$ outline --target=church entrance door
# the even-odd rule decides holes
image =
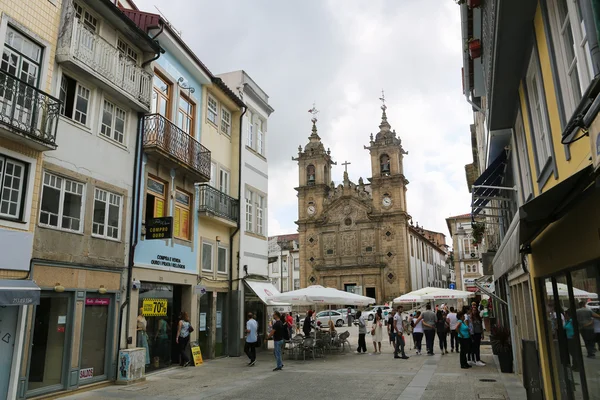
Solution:
[[[371,297],[377,299],[376,294],[376,288],[372,287],[368,287],[364,290],[366,290],[366,295],[367,297]]]

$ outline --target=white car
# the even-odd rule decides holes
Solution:
[[[379,306],[375,306],[370,310],[364,311],[362,314],[363,317],[369,321],[372,321],[374,318],[378,308],[381,308],[383,317],[385,319],[391,310],[391,306],[380,305]]]
[[[315,318],[317,322],[321,322],[321,326],[327,326],[329,323],[330,318],[334,323],[336,327],[340,327],[344,325],[345,319],[344,315],[338,311],[330,310],[332,311],[326,310],[328,311],[322,311],[317,313]]]
[[[591,310],[592,312],[596,313],[600,312],[600,301],[590,301],[586,303],[586,308]]]

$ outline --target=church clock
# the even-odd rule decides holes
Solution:
[[[391,197],[387,196],[384,196],[382,199],[382,206],[386,208],[387,208],[391,207],[392,203],[392,201]]]
[[[314,205],[309,205],[307,208],[307,213],[312,216],[313,215],[316,213],[316,209]]]

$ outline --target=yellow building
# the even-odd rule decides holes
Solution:
[[[600,155],[597,139],[600,128],[600,88],[599,20],[600,4],[596,1],[552,0],[509,2],[483,0],[477,8],[461,5],[465,47],[464,72],[465,94],[479,120],[484,116],[485,135],[478,140],[486,142],[482,174],[473,184],[473,215],[481,215],[485,209],[486,223],[497,225],[492,231],[498,241],[492,263],[496,285],[498,323],[510,328],[512,342],[511,355],[515,370],[521,374],[526,388],[530,393],[543,393],[546,399],[594,398],[600,392],[596,348],[600,331],[600,312],[597,301],[600,290],[600,185],[592,161]]]
[[[34,231],[37,215],[42,164],[42,153],[56,149],[59,144],[56,136],[60,101],[50,95],[54,69],[54,59],[60,19],[61,1],[34,0],[23,2],[19,1],[1,0],[0,5],[0,47],[3,55],[0,70],[0,247],[3,256],[0,265],[0,319],[2,323],[2,340],[0,347],[0,399],[14,399],[17,394],[19,367],[22,356],[27,311],[40,302],[39,289],[31,279],[30,269]]]

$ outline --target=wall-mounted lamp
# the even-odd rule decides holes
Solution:
[[[105,285],[101,285],[99,289],[98,288],[98,293],[102,294],[106,294],[107,293],[107,289],[103,286]]]
[[[216,240],[219,244],[221,240],[220,236],[216,236]]]
[[[55,292],[60,293],[61,293],[65,291],[65,287],[60,284],[61,283],[56,283],[54,289]]]

